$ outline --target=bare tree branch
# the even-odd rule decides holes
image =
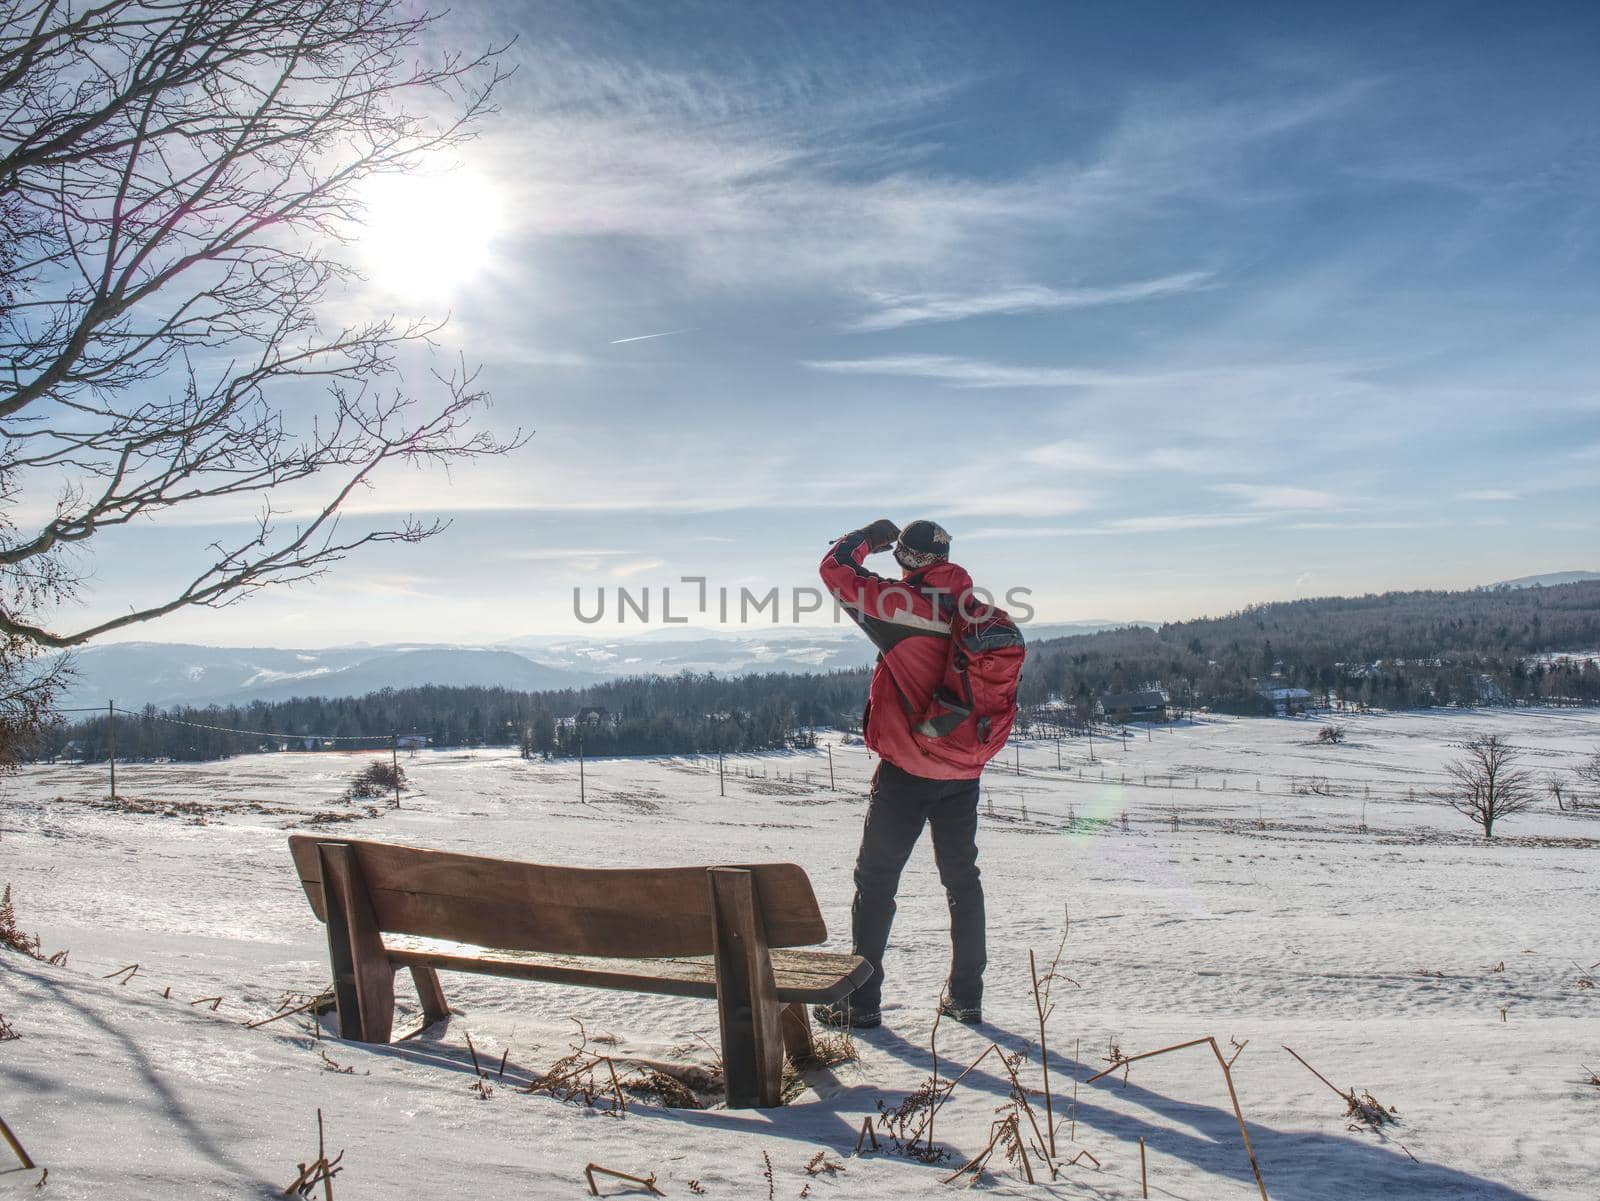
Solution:
[[[502,48],[426,57],[442,13],[419,11],[405,0],[110,0],[80,9],[51,0],[17,0],[0,8],[0,489],[0,637],[36,647],[61,648],[189,606],[226,606],[262,587],[313,578],[367,543],[422,541],[446,525],[413,517],[387,527],[341,532],[341,508],[388,461],[436,462],[506,453],[526,439],[471,431],[468,417],[488,402],[468,367],[423,381],[431,400],[395,387],[397,355],[433,342],[439,323],[388,318],[324,332],[317,319],[333,291],[356,277],[336,252],[360,214],[357,185],[376,174],[405,170],[472,137],[506,74]],[[61,628],[51,611],[80,585],[65,553],[112,529],[189,506],[255,497],[261,516],[249,535],[213,548],[214,560],[158,601],[79,629]],[[301,524],[280,525],[271,497],[286,486],[321,484],[322,497]]]

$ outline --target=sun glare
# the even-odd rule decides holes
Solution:
[[[367,182],[363,191],[364,218],[359,243],[364,268],[374,285],[405,300],[427,303],[449,299],[471,285],[491,264],[492,244],[500,228],[503,213],[495,187],[477,173],[464,169],[444,174],[410,174],[378,177]]]

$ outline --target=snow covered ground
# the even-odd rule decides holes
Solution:
[[[1233,1076],[1272,1198],[1593,1198],[1600,1193],[1600,1092],[1581,1065],[1600,1070],[1600,988],[1583,985],[1600,956],[1600,809],[1508,818],[1491,845],[1429,795],[1456,741],[1493,730],[1509,737],[1538,771],[1569,768],[1600,745],[1600,713],[1529,711],[1350,716],[1345,745],[1315,744],[1316,721],[1210,720],[1096,744],[1031,742],[989,770],[980,833],[991,929],[985,1027],[940,1026],[937,1044],[945,1080],[993,1041],[1029,1056],[1022,1079],[1037,1089],[1040,1071],[1026,952],[1050,960],[1067,909],[1072,922],[1049,1032],[1056,1117],[1072,1116],[1072,1081],[1105,1068],[1112,1044],[1127,1056],[1205,1035],[1247,1042]],[[38,766],[0,784],[0,883],[10,882],[19,925],[71,956],[63,968],[0,950],[0,1013],[18,1037],[0,1043],[0,1113],[49,1176],[44,1192],[0,1150],[0,1195],[145,1199],[277,1196],[316,1151],[316,1109],[323,1110],[339,1198],[580,1197],[588,1161],[657,1180],[666,1196],[765,1197],[794,1198],[922,1196],[983,1145],[1011,1086],[992,1058],[964,1080],[938,1115],[935,1139],[951,1156],[942,1168],[886,1153],[852,1155],[863,1116],[898,1104],[929,1076],[929,1031],[947,956],[946,913],[925,839],[907,871],[887,971],[885,1028],[857,1036],[857,1059],[809,1075],[810,1089],[779,1111],[678,1110],[640,1100],[620,1119],[515,1088],[567,1053],[579,1027],[615,1057],[708,1065],[717,1034],[712,1004],[446,974],[453,1020],[389,1048],[343,1043],[295,1018],[248,1030],[292,992],[318,991],[328,980],[324,940],[291,870],[285,835],[321,813],[352,811],[338,796],[368,756],[305,754],[119,768],[120,809],[105,808],[105,767]],[[715,760],[590,760],[581,804],[576,763],[532,764],[503,753],[424,752],[403,762],[415,786],[400,809],[324,830],[551,862],[604,865],[795,860],[811,874],[836,946],[847,947],[850,874],[873,759],[859,746],[834,745],[838,791],[828,791],[825,752],[730,758],[726,800],[718,797]],[[1209,1201],[1258,1195],[1215,1059],[1201,1047],[1152,1059],[1078,1091],[1074,1127],[1060,1126],[1062,1159],[1083,1148],[1097,1156],[1033,1186],[996,1155],[983,1187],[1004,1196],[1140,1197],[1139,1138],[1147,1143],[1150,1196]],[[1348,1128],[1342,1101],[1280,1048],[1286,1043],[1342,1088],[1368,1090],[1400,1119],[1378,1131]],[[468,1032],[496,1087],[486,1100],[474,1092]],[[804,1167],[822,1150],[845,1170],[808,1175]],[[402,1029],[415,1024],[415,1002],[401,976]],[[137,961],[131,980],[101,977]]]

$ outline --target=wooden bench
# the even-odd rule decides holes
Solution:
[[[797,1057],[812,1046],[807,1003],[840,1000],[871,975],[871,967],[855,955],[799,950],[825,941],[826,929],[808,876],[795,864],[617,869],[563,867],[297,833],[288,842],[311,908],[326,925],[341,1037],[386,1044],[392,1034],[395,970],[409,968],[429,1024],[450,1014],[437,973],[441,969],[649,993],[712,998],[718,1002],[724,1071],[730,1108],[779,1105],[784,1050]]]

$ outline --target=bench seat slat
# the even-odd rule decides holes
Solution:
[[[391,963],[544,981],[553,983],[690,997],[715,998],[716,992],[715,968],[711,957],[611,959],[498,949],[418,936],[385,935],[385,949]],[[836,1000],[850,993],[872,974],[869,965],[856,955],[805,949],[773,949],[770,956],[779,1000],[785,1003],[818,1003]]]

